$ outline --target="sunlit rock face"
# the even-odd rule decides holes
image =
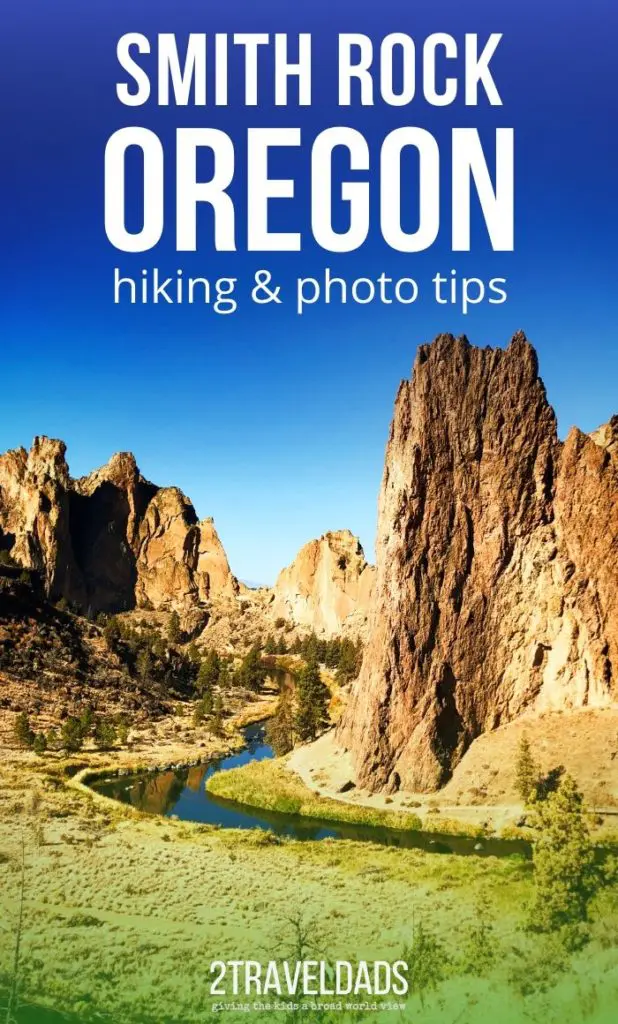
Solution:
[[[329,637],[352,633],[362,636],[366,631],[375,574],[373,567],[367,564],[362,547],[349,530],[330,532],[305,545],[291,564],[280,573],[274,588],[273,615],[285,618],[297,625]]]
[[[339,740],[352,751],[359,782],[371,788],[433,790],[445,782],[475,737],[527,711],[609,704],[615,695],[618,663],[618,418],[589,437],[574,429],[564,444],[558,440],[555,417],[538,374],[537,354],[522,334],[516,335],[506,350],[473,348],[466,339],[443,336],[419,349],[411,380],[400,385],[388,443],[379,506],[375,595],[363,668],[339,732]]]
[[[188,612],[218,594],[235,595],[238,587],[211,518],[199,523],[191,502],[176,488],[159,488],[143,478],[131,453],[116,453],[104,467],[79,480],[70,479],[63,442],[38,436],[29,453],[22,448],[0,456],[0,549],[7,550],[18,564],[38,570],[50,597],[66,599],[81,612],[122,611],[137,607]]]

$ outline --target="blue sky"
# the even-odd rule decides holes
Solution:
[[[66,439],[72,473],[86,473],[120,449],[134,450],[144,474],[160,484],[178,484],[192,498],[200,515],[213,515],[236,574],[268,583],[304,542],[328,529],[350,527],[372,554],[377,496],[393,400],[400,378],[409,375],[417,345],[444,331],[467,334],[474,344],[504,345],[516,329],[523,328],[539,351],[541,371],[564,434],[573,423],[590,430],[618,410],[616,137],[618,84],[613,48],[618,16],[610,0],[553,2],[385,0],[371,7],[347,0],[315,0],[310,9],[277,0],[235,0],[217,5],[194,0],[23,1],[5,14],[0,51],[4,154],[0,172],[3,202],[0,450],[28,443],[37,432]],[[301,254],[214,254],[208,236],[196,256],[176,255],[170,235],[150,254],[128,257],[111,249],[103,229],[103,153],[108,136],[122,125],[141,124],[156,130],[171,150],[176,126],[212,124],[233,135],[240,162],[249,125],[300,126],[306,141],[333,124],[349,124],[365,133],[375,161],[385,132],[407,123],[429,128],[444,145],[453,126],[477,126],[487,140],[498,125],[516,129],[516,249],[514,254],[492,253],[484,233],[476,229],[473,253],[451,255],[447,230],[428,253],[407,257],[388,250],[375,227],[362,250],[344,257],[323,253],[307,238]],[[126,32],[312,32],[319,66],[311,109],[244,109],[234,101],[228,109],[123,108],[115,97],[117,38]],[[113,267],[137,275],[144,266],[249,280],[256,269],[267,265],[285,287],[299,275],[319,274],[326,265],[346,276],[413,276],[424,280],[455,267],[461,275],[509,278],[509,301],[503,306],[480,306],[465,316],[427,300],[410,307],[316,306],[300,319],[290,306],[258,308],[245,303],[234,317],[217,317],[202,307],[114,307],[111,297]],[[505,33],[492,67],[504,101],[503,108],[431,108],[417,100],[408,108],[337,108],[335,82],[336,37],[339,31],[359,31],[377,38],[399,30],[421,39],[432,31]],[[308,234],[308,173],[301,154],[284,169],[297,177],[297,196],[284,212]],[[244,179],[240,171],[234,193],[242,223]],[[378,179],[371,174],[376,209]]]

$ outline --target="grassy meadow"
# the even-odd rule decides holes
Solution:
[[[588,942],[568,951],[555,937],[534,935],[525,928],[535,889],[531,864],[520,858],[461,857],[344,841],[303,842],[278,838],[269,833],[230,831],[139,814],[74,788],[60,769],[32,758],[0,766],[0,985],[6,992],[14,980],[15,942],[20,935],[17,983],[20,1000],[47,1004],[75,1014],[78,1021],[142,1021],[151,1024],[221,1020],[402,1020],[469,1024],[491,1020],[605,1024],[614,1018],[618,1000],[618,892],[606,888],[592,906]],[[297,958],[301,934],[305,957],[335,960],[399,960],[418,941],[424,935],[425,976],[418,976],[403,1009],[323,1010],[264,1012],[237,1008],[215,1013],[209,989],[211,960]]]

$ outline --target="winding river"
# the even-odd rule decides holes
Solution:
[[[315,819],[251,807],[217,797],[206,790],[205,782],[214,773],[274,757],[274,752],[265,740],[264,723],[257,723],[244,729],[246,745],[239,751],[226,757],[193,767],[102,779],[91,784],[95,791],[146,812],[228,828],[269,830],[277,834],[303,840],[318,840],[333,838],[372,842],[392,846],[421,849],[428,852],[488,856],[529,855],[529,847],[525,842],[490,839],[477,840],[472,838],[417,831],[404,831],[379,827]]]

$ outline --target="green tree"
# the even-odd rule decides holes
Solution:
[[[338,668],[341,651],[341,641],[337,638],[332,638],[327,644],[325,655],[325,666],[332,669]]]
[[[196,644],[193,641],[189,646],[187,650],[187,656],[192,663],[198,665],[201,663],[201,655],[199,650]]]
[[[150,651],[147,647],[143,647],[137,652],[136,663],[136,669],[139,679],[143,682],[147,682],[151,675],[153,670],[153,663]]]
[[[157,635],[154,639],[151,647],[151,651],[154,657],[161,660],[164,659],[167,653],[167,647],[166,642],[161,635]]]
[[[254,644],[243,660],[241,665],[236,675],[236,679],[238,684],[254,692],[259,692],[263,686],[267,675],[267,669],[262,663],[261,649],[258,644]]]
[[[286,686],[281,692],[274,715],[269,720],[266,727],[266,738],[277,756],[282,756],[292,750],[295,742],[294,719],[294,710],[291,690]]]
[[[94,725],[95,720],[94,713],[91,707],[87,706],[80,714],[79,718],[79,722],[82,733],[82,737],[84,738],[89,735]]]
[[[104,719],[100,719],[96,724],[94,735],[95,742],[99,749],[106,750],[113,747],[117,739],[117,731],[115,726],[111,721]]]
[[[197,690],[200,695],[204,695],[209,692],[212,694],[214,687],[218,684],[221,670],[221,662],[218,654],[215,650],[211,650],[208,654],[206,658],[201,664],[198,672],[197,683]]]
[[[46,752],[47,748],[47,741],[46,737],[44,733],[37,733],[34,739],[33,746],[34,753],[41,756]]]
[[[534,842],[533,857],[536,897],[532,909],[530,923],[534,930],[549,932],[565,927],[587,921],[589,904],[605,880],[604,873],[596,861],[594,846],[591,840],[582,795],[570,775],[565,775],[556,791],[535,805],[535,826],[538,831]]]
[[[114,650],[121,638],[121,632],[118,620],[114,615],[106,623],[103,630],[104,639],[109,650]]]
[[[46,737],[47,749],[56,751],[60,746],[60,740],[56,729],[52,728],[48,732]]]
[[[173,610],[170,615],[168,623],[167,635],[169,642],[173,645],[179,644],[182,636],[181,626],[179,614],[176,610]]]
[[[225,691],[229,689],[232,683],[229,664],[228,660],[221,660],[218,681],[219,688],[223,691]]]
[[[287,646],[283,635],[280,635],[276,645],[276,653],[279,655],[285,655],[287,652]]]
[[[29,718],[25,711],[18,715],[14,725],[14,738],[20,747],[30,748],[34,745],[35,735],[30,726]]]
[[[362,661],[362,645],[360,639],[356,644],[350,638],[344,638],[339,645],[339,654],[337,664],[336,678],[339,683],[344,684],[358,677]]]
[[[128,725],[124,722],[120,722],[117,727],[117,737],[119,742],[122,746],[126,746],[129,736],[129,729]]]
[[[223,701],[222,696],[219,692],[215,698],[214,702],[212,723],[211,727],[213,734],[220,737],[223,733]]]
[[[72,716],[64,721],[61,731],[61,740],[62,746],[67,753],[77,752],[82,749],[84,737],[82,727],[80,721],[76,718]]]
[[[277,646],[274,638],[272,634],[268,634],[264,649],[265,654],[273,655],[276,654]]]
[[[315,739],[318,733],[329,723],[328,706],[330,695],[328,688],[322,680],[319,668],[316,660],[311,660],[299,672],[296,683],[296,702],[295,729],[300,739],[304,741]]]
[[[539,779],[539,769],[533,757],[530,744],[525,733],[519,742],[515,773],[516,788],[519,795],[525,804],[529,804],[534,797]]]

